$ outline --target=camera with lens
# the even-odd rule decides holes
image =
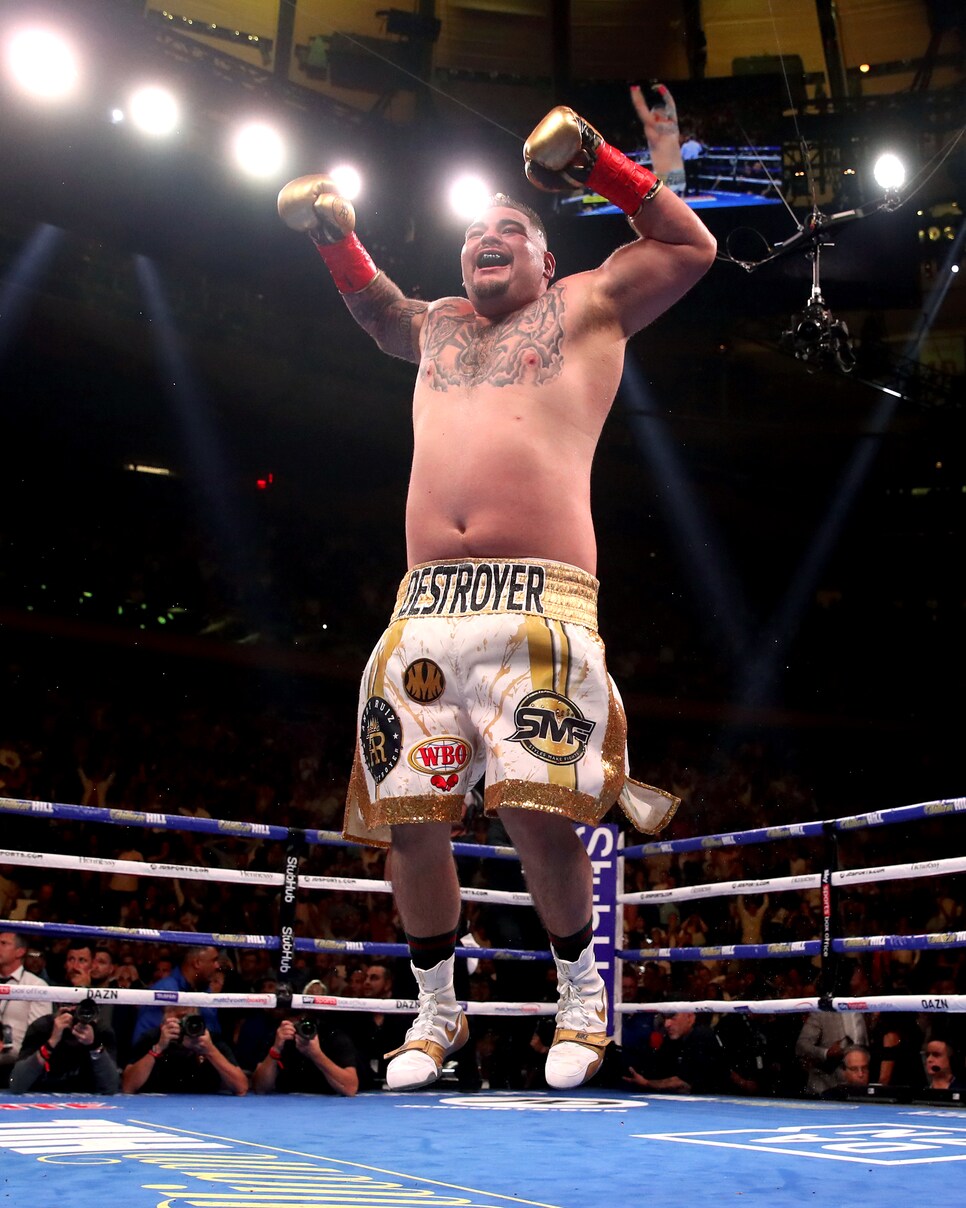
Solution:
[[[193,1013],[183,1016],[179,1021],[179,1026],[180,1032],[179,1039],[196,1039],[202,1036],[206,1030],[206,1025],[202,1016],[198,1013]]]
[[[803,311],[792,316],[790,327],[783,332],[780,343],[783,350],[790,352],[798,359],[829,369],[836,369],[845,373],[851,372],[855,365],[855,358],[847,326],[844,321],[836,319],[821,296],[813,296],[806,305]]]
[[[72,1013],[76,1024],[95,1025],[99,1016],[99,1009],[97,1001],[89,997],[77,1003]]]
[[[305,1040],[312,1040],[318,1035],[318,1024],[316,1020],[308,1016],[298,1018],[294,1025],[297,1036]]]

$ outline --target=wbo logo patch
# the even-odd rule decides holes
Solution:
[[[424,658],[412,661],[405,669],[403,680],[403,688],[409,698],[419,703],[433,703],[441,697],[445,689],[446,682],[442,671],[436,663],[429,659]]]
[[[570,765],[580,760],[586,752],[586,745],[597,723],[584,717],[581,711],[569,698],[553,691],[537,690],[529,693],[520,701],[514,712],[515,732],[509,736],[509,741],[518,742],[531,754],[542,761],[558,765]]]
[[[460,772],[469,765],[473,756],[473,746],[458,736],[442,735],[414,745],[407,754],[407,762],[412,769],[421,774],[430,776],[432,786],[444,792],[449,792],[458,785]]]
[[[398,717],[389,702],[378,696],[372,696],[367,700],[363,710],[360,725],[360,748],[368,769],[376,784],[380,784],[390,773],[398,762],[401,751],[401,727]]]

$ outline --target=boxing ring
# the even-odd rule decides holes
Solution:
[[[742,1203],[780,1208],[814,1194],[839,1203],[867,1200],[891,1208],[918,1196],[950,1196],[950,1162],[966,1161],[966,1119],[955,1091],[945,1103],[799,1100],[667,1095],[603,1090],[457,1093],[439,1085],[414,1094],[368,1093],[349,1100],[331,1096],[9,1096],[0,1098],[2,1185],[6,1200],[94,1205],[113,1193],[133,1208],[149,1205],[170,1208],[321,1208],[331,1206],[536,1204],[554,1208],[608,1208],[615,1204],[705,1204],[740,1197]],[[835,867],[835,835],[966,813],[966,798],[956,798],[830,820],[622,847],[617,827],[580,828],[595,872],[595,944],[614,1008],[615,1032],[628,1012],[688,1010],[776,1014],[833,1011],[965,1012],[966,995],[868,995],[860,1001],[821,990],[814,998],[621,1004],[619,971],[622,960],[696,961],[804,957],[820,960],[823,974],[836,956],[850,953],[966,946],[966,932],[850,937],[836,935],[835,894],[840,887],[966,871],[964,857],[847,870]],[[1,849],[0,864],[221,881],[279,890],[279,935],[273,936],[0,920],[0,928],[32,934],[274,950],[283,984],[298,951],[405,957],[406,945],[315,939],[294,935],[296,890],[389,893],[385,880],[299,875],[299,863],[308,845],[345,843],[332,832],[2,798],[0,813],[46,821],[66,820],[245,837],[286,844],[284,872],[207,868]],[[795,943],[628,949],[621,947],[623,906],[790,889],[820,891],[822,937]],[[732,881],[628,893],[622,890],[625,863],[652,857],[806,838],[824,838],[825,868],[793,877]],[[0,996],[74,1003],[89,995],[112,1002],[331,1011],[415,1012],[416,1002],[297,994],[280,985],[278,994],[235,994],[0,985]],[[465,1002],[467,1015],[552,1016],[552,1002]],[[464,947],[458,957],[549,962],[550,952]],[[531,905],[527,893],[466,888],[462,898],[510,907]],[[456,858],[515,860],[513,849],[454,842]]]

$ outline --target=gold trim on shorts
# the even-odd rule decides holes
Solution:
[[[581,569],[564,563],[530,559],[499,559],[465,558],[442,562],[423,563],[411,568],[400,585],[392,615],[392,621],[436,617],[455,617],[499,614],[536,616],[580,625],[597,633],[597,613],[598,579]]]

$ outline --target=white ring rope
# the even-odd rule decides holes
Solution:
[[[305,875],[298,878],[298,885],[305,888],[326,888],[336,890],[349,890],[363,892],[373,892],[392,893],[392,882],[384,880],[369,880],[357,878],[343,878],[319,875]],[[486,901],[504,904],[527,906],[533,906],[532,896],[526,892],[492,890],[460,886],[461,899],[468,901]]]
[[[90,857],[0,849],[0,864],[21,865],[77,871],[120,872],[135,875],[209,881],[217,883],[244,883],[280,887],[284,882],[284,874],[265,871],[231,869],[151,863],[112,858]],[[343,891],[392,893],[391,881],[356,878],[344,878],[316,875],[299,875],[298,888],[324,888]],[[485,901],[510,905],[533,906],[531,895],[524,892],[491,890],[471,887],[461,887],[461,899],[468,901]]]
[[[78,871],[121,872],[133,875],[267,885],[278,887],[284,883],[284,874],[265,871],[232,869],[152,863],[110,858],[75,856],[46,853],[37,853],[0,849],[0,864],[22,865]]]
[[[615,1004],[615,1011],[625,1014],[648,1012],[667,1014],[686,1012],[722,1014],[805,1014],[825,1009],[818,997],[744,1001],[692,1000]],[[867,996],[862,999],[834,998],[830,1000],[832,1013],[864,1014],[884,1011],[905,1012],[937,1012],[960,1013],[966,1012],[966,995],[889,995]]]
[[[92,998],[99,1003],[162,1006],[172,1005],[219,1008],[289,1008],[289,998],[266,993],[213,993],[189,991],[167,991],[80,987],[34,986],[11,983],[3,988],[3,1000],[61,1003],[76,1003]],[[416,1014],[421,1006],[417,1000],[361,998],[339,996],[292,994],[290,1002],[293,1009],[304,1010],[369,1012],[381,1014]],[[553,1015],[557,1010],[557,1003],[528,1002],[465,1001],[460,1004],[466,1014],[486,1016],[509,1015]]]
[[[700,899],[735,894],[758,894],[763,892],[819,888],[821,884],[821,874],[803,874],[794,876],[754,880],[742,880],[619,894],[617,900],[623,904],[637,904]],[[864,884],[873,882],[933,877],[966,871],[966,857],[954,857],[946,859],[836,871],[831,873],[831,881],[834,886],[849,884]]]

